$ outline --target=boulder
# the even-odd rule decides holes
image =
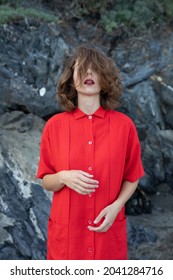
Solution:
[[[0,113],[9,110],[20,110],[29,113],[33,113],[44,118],[57,112],[61,110],[60,109],[56,100],[56,84],[62,71],[64,55],[68,52],[69,47],[58,31],[58,27],[52,23],[52,24],[37,24],[33,21],[31,21],[29,26],[23,21],[15,25],[10,25],[0,26],[1,57],[0,58],[0,81],[1,85],[0,92],[0,100],[1,104],[0,109]]]
[[[51,201],[51,197],[41,188],[40,183],[35,177],[39,154],[39,143],[42,129],[44,124],[43,120],[36,116],[17,111],[10,112],[12,113],[7,112],[0,117],[0,133],[1,137],[0,152],[0,222],[0,259],[45,259],[46,253],[47,225]]]

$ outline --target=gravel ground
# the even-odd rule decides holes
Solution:
[[[128,216],[129,220],[133,225],[137,226],[141,226],[145,227],[154,232],[157,236],[157,242],[144,242],[139,245],[135,248],[131,248],[129,245],[129,259],[134,259],[157,260],[173,260],[173,193],[167,189],[167,188],[163,183],[160,187],[156,195],[150,197],[153,205],[153,209],[152,214],[144,214],[137,216]]]

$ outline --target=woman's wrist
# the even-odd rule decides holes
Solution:
[[[59,172],[58,171],[59,181],[61,185],[66,185],[66,172],[68,171],[64,170]]]
[[[114,201],[113,204],[116,209],[116,211],[117,209],[119,213],[124,205],[119,199],[118,199]]]

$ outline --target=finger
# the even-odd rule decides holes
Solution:
[[[92,179],[90,176],[90,178],[84,175],[85,174],[80,174],[80,177],[79,178],[83,181],[87,183],[96,184],[100,183],[99,182],[98,180]]]
[[[93,178],[91,177],[95,176],[87,172],[85,172],[81,170],[79,170],[79,173],[89,178]]]
[[[75,183],[82,187],[89,188],[97,188],[98,186],[98,181],[96,180],[86,179],[83,175],[77,179]]]
[[[89,190],[83,189],[85,190],[80,190],[76,191],[80,194],[85,195],[92,193],[96,192],[94,191],[96,190]]]
[[[81,186],[81,182],[83,184],[84,183],[88,183],[90,188],[90,185],[96,185],[97,186],[99,182],[96,180],[90,179],[82,174],[79,173],[76,177],[74,181],[75,184],[80,184]]]
[[[82,182],[78,182],[78,186],[81,187],[91,189],[98,188],[98,185],[89,184]]]
[[[74,185],[73,190],[75,190],[80,194],[85,194],[83,195],[88,194],[95,192],[95,189],[90,189],[79,186],[75,186]]]
[[[105,232],[110,228],[111,224],[109,222],[108,224],[106,220],[104,220],[102,224],[98,227],[96,227],[88,226],[88,229],[92,231],[99,232]]]
[[[90,184],[99,184],[99,181],[94,179],[90,179],[86,177],[83,175],[82,174],[81,179],[82,181]]]
[[[103,211],[102,210],[96,218],[95,217],[94,224],[95,224],[99,223],[104,216],[105,218],[105,212]]]

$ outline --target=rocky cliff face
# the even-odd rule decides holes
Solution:
[[[0,178],[0,259],[45,259],[46,226],[50,205],[50,196],[40,186],[40,182],[35,177],[39,155],[39,143],[42,129],[47,119],[52,115],[60,111],[59,106],[55,97],[56,83],[62,71],[64,54],[68,54],[71,49],[79,43],[84,43],[90,40],[91,44],[99,47],[115,60],[122,73],[124,91],[122,99],[122,106],[118,109],[129,115],[134,121],[138,130],[142,148],[143,161],[146,173],[145,177],[140,181],[140,188],[149,193],[155,193],[159,184],[165,182],[171,191],[172,186],[173,160],[173,84],[172,79],[173,65],[172,61],[173,51],[173,34],[168,31],[156,38],[139,38],[118,43],[112,36],[101,36],[94,27],[83,25],[67,28],[53,24],[45,24],[34,21],[24,21],[15,22],[11,25],[4,25],[0,27],[0,42],[1,46],[0,69]],[[96,36],[92,36],[86,33],[87,28],[94,29]]]
[[[34,182],[35,178],[35,172],[38,159],[38,146],[41,132],[44,122],[38,117],[30,113],[29,115],[19,111],[5,112],[0,118],[0,132],[1,136],[0,153],[0,223],[0,259],[44,259],[46,251],[45,245],[47,220],[50,206],[50,200],[38,183]]]

